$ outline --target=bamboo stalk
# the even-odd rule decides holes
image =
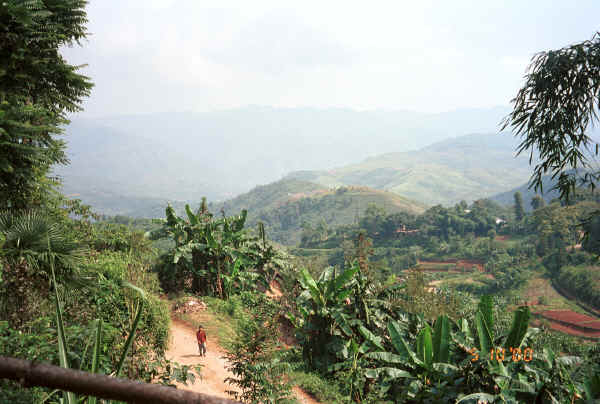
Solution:
[[[95,396],[100,398],[124,401],[129,403],[186,404],[241,404],[236,401],[155,384],[137,382],[125,379],[120,379],[71,369],[67,369],[52,365],[14,358],[0,356],[0,377],[20,382],[26,387],[38,386],[64,390],[85,395]]]

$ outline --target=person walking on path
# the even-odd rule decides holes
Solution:
[[[198,330],[196,334],[200,355],[204,357],[206,354],[206,343],[207,337],[202,325],[199,325],[199,326]]]

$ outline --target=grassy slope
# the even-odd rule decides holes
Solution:
[[[342,190],[331,190],[319,185],[301,180],[289,179],[258,187],[247,193],[224,203],[210,205],[212,212],[219,212],[222,207],[227,215],[236,214],[242,209],[248,209],[248,227],[254,227],[259,220],[265,223],[269,237],[277,242],[289,245],[297,244],[300,240],[302,222],[306,222],[315,225],[323,219],[329,228],[341,225],[353,223],[357,215],[362,215],[367,206],[373,203],[391,213],[402,211],[407,211],[413,213],[420,213],[426,210],[426,206],[390,192],[363,187],[348,187]]]
[[[469,201],[489,196],[515,187],[528,180],[531,170],[526,156],[514,157],[514,140],[508,135],[482,135],[476,134],[445,140],[413,152],[390,153],[370,158],[359,163],[327,171],[308,171],[293,173],[289,177],[312,181],[325,185],[363,185],[386,190],[429,204],[453,204],[463,199]]]
[[[421,213],[427,209],[425,205],[419,203],[389,192],[363,187],[349,187],[347,192],[341,193],[334,191],[326,191],[310,197],[293,200],[269,211],[262,211],[256,219],[263,221],[267,226],[273,239],[287,245],[296,245],[300,240],[302,223],[307,222],[314,226],[323,219],[329,228],[352,223],[356,220],[357,216],[361,216],[369,204],[374,204],[385,209],[389,213],[405,211],[413,213]]]
[[[250,191],[227,201],[219,203],[211,203],[209,206],[210,210],[217,213],[224,209],[227,215],[239,213],[242,209],[246,209],[251,216],[256,212],[263,211],[275,208],[289,201],[302,195],[308,196],[318,191],[325,191],[328,187],[305,181],[293,179],[289,180],[281,180],[265,185],[261,185],[254,188]]]

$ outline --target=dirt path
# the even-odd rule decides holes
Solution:
[[[213,395],[225,398],[231,398],[226,392],[226,390],[232,390],[234,387],[224,382],[224,378],[233,377],[232,373],[226,370],[227,362],[222,357],[224,354],[221,348],[212,337],[207,340],[207,353],[205,357],[200,357],[195,335],[195,330],[188,324],[180,320],[172,319],[171,332],[172,337],[170,345],[166,355],[168,359],[173,360],[181,364],[190,365],[203,365],[202,370],[202,378],[197,378],[193,385],[178,385],[179,388],[190,390],[201,393]]]
[[[209,337],[207,340],[207,353],[205,357],[200,356],[198,350],[198,346],[196,342],[195,331],[188,323],[172,318],[171,333],[172,337],[169,348],[166,354],[167,358],[186,365],[203,365],[202,370],[202,378],[197,378],[194,384],[182,385],[178,384],[178,388],[184,389],[225,398],[232,398],[225,392],[228,390],[233,390],[235,387],[224,382],[224,378],[233,377],[232,373],[226,370],[227,365],[227,361],[223,359],[224,353],[217,340]],[[320,404],[298,387],[294,387],[293,391],[301,404]]]

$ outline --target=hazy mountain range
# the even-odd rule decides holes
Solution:
[[[292,173],[287,177],[309,181],[328,186],[347,185],[363,185],[396,193],[405,197],[431,205],[438,204],[449,205],[464,200],[468,202],[493,195],[513,188],[526,182],[532,172],[527,155],[515,156],[516,139],[508,134],[472,134],[454,138],[446,139],[415,151],[390,153],[368,158],[359,163],[324,171],[305,171]]]
[[[386,153],[414,150],[467,133],[496,131],[499,122],[509,111],[505,108],[482,110],[461,110],[437,114],[427,114],[404,111],[356,111],[344,109],[278,109],[263,107],[248,107],[232,110],[198,113],[172,113],[108,117],[96,119],[74,119],[67,129],[68,154],[72,164],[57,169],[56,173],[63,177],[65,193],[75,195],[101,212],[143,215],[142,211],[155,210],[167,200],[196,201],[205,196],[212,201],[226,200],[249,190],[259,184],[266,184],[299,170],[326,170],[347,165]],[[425,204],[457,199],[449,196],[438,198],[434,196],[417,199]],[[378,183],[372,184],[363,178],[361,185],[389,189]],[[509,188],[523,182],[522,178],[517,183],[503,182]],[[391,187],[394,192],[405,191],[402,187]],[[409,197],[416,199],[419,195],[413,192]],[[507,148],[505,157],[510,160],[510,152]]]

